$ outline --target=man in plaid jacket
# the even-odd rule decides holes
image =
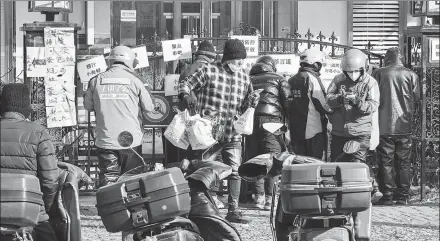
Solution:
[[[195,108],[199,114],[203,117],[211,119],[216,119],[213,132],[214,138],[224,146],[220,157],[224,163],[232,167],[232,173],[229,177],[228,186],[229,195],[228,200],[229,207],[226,219],[231,222],[242,223],[248,223],[249,221],[243,218],[241,213],[238,209],[238,201],[240,194],[241,179],[238,174],[238,169],[242,161],[242,151],[241,136],[235,130],[233,126],[233,122],[235,118],[245,112],[248,107],[255,107],[258,102],[258,96],[253,94],[253,88],[248,74],[242,69],[243,61],[247,56],[244,44],[239,39],[230,39],[225,43],[222,61],[205,65],[197,70],[195,73],[180,81],[179,86],[179,98],[185,102],[187,108]],[[197,94],[196,99],[189,94],[193,89]],[[223,204],[214,196],[215,204]]]

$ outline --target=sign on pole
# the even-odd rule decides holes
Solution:
[[[147,53],[146,46],[140,46],[142,47],[133,48],[131,49],[135,52],[136,58],[138,61],[138,63],[135,69],[144,68],[149,66],[149,62]]]
[[[242,41],[245,46],[247,52],[247,56],[258,56],[259,46],[259,37],[257,36],[238,35],[237,35],[234,35],[229,38],[234,39],[238,39]]]
[[[107,67],[106,61],[102,55],[101,55],[90,59],[88,59],[78,63],[77,66],[78,73],[80,77],[81,82],[88,82],[89,80],[97,75],[102,72],[106,71]]]
[[[181,59],[185,59],[192,58],[191,41],[190,39],[176,39],[174,40],[170,40],[162,41],[163,56],[165,62],[178,60]]]
[[[272,54],[274,55],[270,55],[275,61],[276,63],[277,73],[281,74],[292,75],[296,74],[297,73],[300,66],[299,65],[299,56],[294,54]]]

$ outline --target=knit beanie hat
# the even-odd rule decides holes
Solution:
[[[215,50],[211,42],[204,40],[206,41],[203,41],[199,44],[197,52],[196,51],[195,55],[203,55],[207,56],[211,58],[216,58],[216,55]]]
[[[25,84],[19,83],[12,83],[4,86],[2,91],[1,100],[1,108],[0,110],[2,114],[5,112],[14,112],[21,113],[26,118],[28,118],[31,112],[30,94],[29,90]]]
[[[243,43],[238,39],[230,39],[228,40],[227,40],[224,46],[223,57],[222,62],[224,62],[230,60],[241,59],[245,59],[247,56],[246,49]]]

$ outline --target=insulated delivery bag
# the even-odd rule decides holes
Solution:
[[[41,191],[39,179],[35,176],[25,174],[1,173],[1,192],[0,197],[1,215],[1,219],[0,221],[1,225],[19,227],[34,227],[37,223],[40,211],[43,207],[43,195]]]
[[[309,164],[298,164],[285,166],[282,170],[280,188],[280,197],[283,210],[286,213],[290,213],[307,215],[326,214],[341,214],[366,211],[370,206],[372,186],[370,179],[369,168],[365,163],[311,163]]]
[[[163,170],[136,175],[117,183],[102,187],[97,191],[96,195],[98,215],[100,216],[105,227],[108,232],[112,232],[129,231],[144,226],[162,222],[190,212],[190,203],[189,188],[188,184],[179,168],[172,168]]]

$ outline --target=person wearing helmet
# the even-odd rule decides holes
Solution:
[[[327,149],[327,122],[326,114],[333,112],[326,102],[326,92],[320,78],[320,71],[325,60],[325,55],[321,51],[313,49],[306,49],[300,56],[300,67],[298,73],[289,79],[290,88],[293,94],[293,101],[290,110],[291,115],[289,117],[290,134],[293,150],[296,154],[314,157],[322,160],[324,150]]]
[[[350,49],[344,55],[341,62],[343,72],[334,78],[328,89],[327,103],[334,111],[329,117],[332,125],[331,150],[331,161],[346,162],[366,162],[366,155],[369,148],[372,125],[372,116],[374,112],[378,110],[379,102],[380,98],[379,93],[379,88],[376,80],[367,73],[368,69],[367,57],[361,50],[355,49]],[[351,140],[359,142],[361,145],[360,149],[355,153],[350,155],[347,154],[343,155],[343,148],[346,142]],[[374,189],[372,193],[372,203],[377,202],[382,196],[377,187],[377,182],[374,182]],[[370,169],[370,174],[374,181],[374,173]]]
[[[399,48],[390,48],[385,55],[385,66],[373,72],[372,76],[378,81],[380,92],[379,120],[380,140],[377,148],[380,177],[379,181],[381,189],[384,195],[378,204],[389,205],[393,205],[393,199],[398,204],[407,204],[410,186],[409,178],[411,147],[411,137],[412,132],[411,128],[414,110],[412,105],[420,100],[420,90],[419,79],[416,73],[409,69],[403,67],[403,57]],[[395,177],[393,173],[396,173]]]
[[[86,110],[95,112],[96,124],[96,137],[95,144],[98,149],[99,186],[101,187],[116,181],[118,177],[127,171],[136,167],[143,165],[143,163],[129,147],[121,147],[118,141],[118,136],[121,132],[126,131],[130,132],[133,136],[133,149],[140,153],[143,134],[142,121],[140,111],[146,116],[146,113],[154,110],[154,101],[150,92],[143,84],[144,80],[133,71],[137,63],[135,54],[129,47],[123,46],[118,46],[113,48],[109,56],[110,66],[106,71],[92,78],[89,82],[88,88],[84,95],[84,106]]]
[[[276,73],[277,70],[275,60],[269,56],[261,56],[252,67],[250,71],[250,79],[255,90],[262,90],[259,102],[255,109],[254,118],[254,129],[252,135],[248,137],[246,142],[248,154],[248,160],[262,154],[271,153],[279,153],[286,150],[283,134],[288,130],[285,125],[285,119],[288,115],[288,111],[292,96],[288,82],[284,77]],[[273,185],[276,180],[268,177],[255,182],[255,192],[256,190],[255,204],[256,208],[269,210],[271,206],[272,198]],[[265,129],[268,123],[277,124],[278,129],[273,133]]]

